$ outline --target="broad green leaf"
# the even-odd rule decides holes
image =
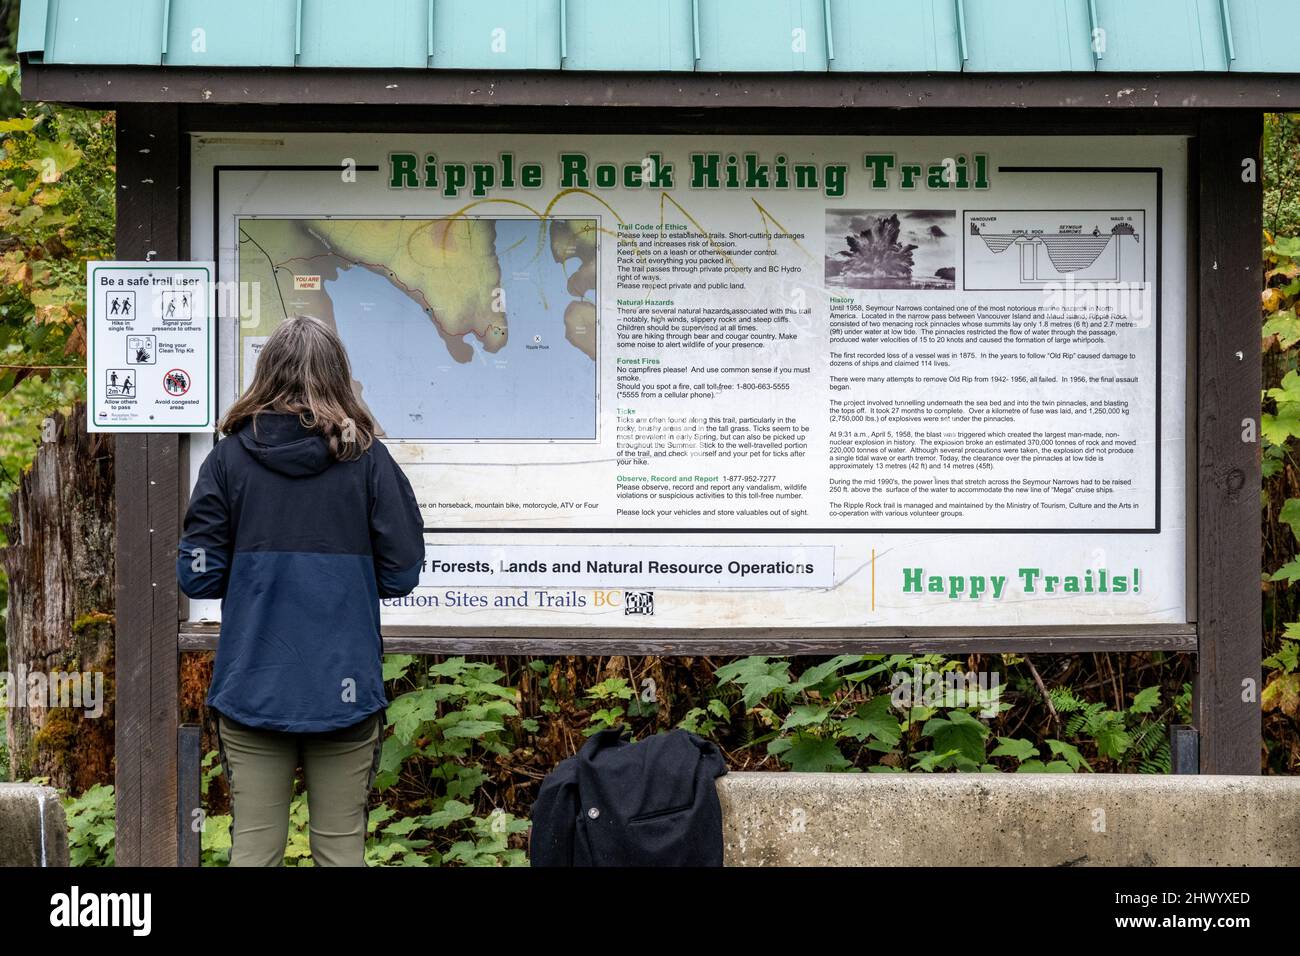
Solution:
[[[1277,653],[1264,659],[1263,664],[1267,667],[1289,673],[1295,672],[1300,663],[1300,643],[1295,640],[1283,640]],[[1295,623],[1286,625],[1286,634],[1288,638],[1300,636],[1294,633],[1292,629],[1297,627]]]
[[[1279,406],[1279,411],[1276,415],[1265,412],[1261,414],[1261,421],[1260,430],[1263,437],[1269,442],[1275,445],[1284,445],[1289,438],[1300,435],[1300,411],[1293,403],[1283,406]],[[1287,408],[1285,412],[1280,409]]]
[[[36,123],[35,118],[21,117],[14,117],[0,120],[0,133],[25,132],[32,130]]]
[[[495,718],[510,717],[516,716],[518,712],[513,703],[506,700],[488,700],[475,704],[465,705],[460,712],[464,717],[460,719],[470,718],[482,720],[490,720]]]
[[[46,184],[60,181],[65,175],[82,161],[83,152],[73,142],[58,142],[40,139],[35,143],[33,157],[25,164],[38,173],[41,182]]]
[[[915,760],[914,769],[924,772],[931,772],[940,769],[953,758],[959,755],[959,750],[955,750],[917,752],[912,755]]]
[[[442,728],[442,736],[449,737],[468,737],[475,740],[488,734],[498,734],[506,729],[506,725],[497,721],[457,721],[447,726]]]
[[[1278,255],[1293,258],[1300,257],[1300,237],[1284,236],[1286,237],[1277,237],[1273,243],[1265,248],[1267,251],[1272,252]]]
[[[904,729],[909,729],[913,726],[924,723],[937,712],[937,708],[933,708],[922,705],[916,705],[902,711],[900,722]]]
[[[438,811],[427,815],[423,819],[423,825],[429,829],[439,829],[461,820],[471,817],[474,809],[469,804],[454,800],[446,800]]]
[[[409,743],[403,742],[394,734],[385,738],[381,750],[381,758],[379,768],[380,772],[386,771],[396,773],[400,768],[402,764],[414,751],[414,747]]]
[[[824,722],[831,712],[831,708],[827,706],[805,705],[795,705],[791,710],[780,729],[786,731],[801,727],[819,725]]]
[[[949,713],[947,717],[935,717],[926,722],[922,730],[922,735],[934,737],[936,751],[956,751],[968,759],[981,764],[985,757],[984,741],[989,732],[987,727],[964,711],[954,710]]]
[[[789,662],[784,660],[771,661],[766,657],[755,657],[751,656],[718,669],[715,675],[720,684],[734,683],[742,687],[742,700],[747,709],[755,706],[761,701],[778,691],[786,692],[790,686],[788,675]]]
[[[1268,389],[1265,393],[1266,397],[1277,402],[1279,406],[1283,405],[1300,403],[1300,374],[1293,370],[1285,374],[1277,387]]]
[[[743,685],[743,691],[742,700],[746,707],[753,707],[773,693],[788,687],[787,679],[783,676],[765,676],[757,677]]]
[[[408,836],[412,831],[422,828],[424,824],[423,818],[419,816],[407,816],[399,819],[384,826],[383,831],[386,836]]]
[[[715,671],[715,678],[722,684],[735,682],[761,674],[768,674],[773,664],[767,656],[750,656],[722,666]]]
[[[1284,502],[1277,519],[1290,527],[1296,539],[1300,542],[1300,498],[1289,498]]]
[[[1160,686],[1152,686],[1139,691],[1135,696],[1129,711],[1136,714],[1150,714],[1160,702]]]
[[[461,685],[471,694],[499,697],[505,700],[514,701],[518,700],[520,695],[516,688],[474,678],[463,678]]]
[[[1039,752],[1032,742],[1026,739],[998,736],[999,745],[991,751],[990,756],[1010,756],[1021,762],[1038,757]]]
[[[1016,772],[1021,773],[1071,773],[1072,769],[1069,764],[1062,760],[1056,760],[1045,763],[1037,759],[1027,761],[1018,766]]]
[[[819,665],[806,669],[792,685],[792,691],[796,692],[806,688],[815,687],[821,684],[840,669],[850,664],[860,663],[863,658],[859,655],[840,655]]]
[[[882,662],[861,671],[857,671],[844,675],[845,681],[851,683],[860,682],[885,671],[889,670],[889,665]]]
[[[898,719],[891,709],[890,699],[886,694],[881,694],[858,706],[855,716],[846,719],[841,722],[841,727],[845,734],[859,741],[872,737],[892,747],[901,739],[902,729]]]
[[[631,698],[634,692],[628,685],[627,679],[622,678],[609,678],[589,688],[586,692],[587,697],[593,699],[602,699],[614,698],[627,700]]]
[[[428,672],[430,676],[443,677],[457,677],[466,670],[466,662],[464,657],[452,657],[429,667]]]
[[[399,740],[410,743],[424,723],[437,717],[438,698],[431,690],[426,688],[400,695],[391,702],[388,709],[388,721],[394,726],[394,733]]]
[[[800,735],[794,738],[782,758],[795,772],[822,772],[845,769],[853,765],[843,756],[833,741]]]
[[[1293,310],[1283,309],[1272,313],[1263,326],[1263,333],[1266,337],[1276,335],[1282,348],[1287,349],[1300,340],[1300,319]]]
[[[382,805],[370,811],[368,817],[367,828],[369,832],[373,833],[381,823],[385,822],[396,814],[396,810],[386,805]]]
[[[1132,744],[1132,738],[1119,721],[1104,723],[1095,729],[1093,736],[1100,755],[1113,759],[1121,758]]]
[[[793,738],[789,737],[777,737],[767,743],[767,751],[769,755],[779,755],[788,751],[791,747],[793,743]]]
[[[383,657],[383,667],[382,678],[385,682],[395,680],[405,676],[406,670],[415,660],[414,655],[393,654]]]

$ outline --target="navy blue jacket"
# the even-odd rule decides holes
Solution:
[[[383,684],[379,599],[405,595],[416,587],[424,556],[421,513],[410,483],[379,440],[355,461],[333,461],[324,438],[302,426],[296,415],[263,414],[229,438],[218,441],[201,466],[186,515],[177,560],[178,585],[191,598],[222,598],[221,636],[206,704],[212,709],[249,726],[292,732],[317,732],[349,726],[388,706]]]

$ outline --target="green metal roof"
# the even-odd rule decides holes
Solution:
[[[431,69],[750,72],[1123,72],[1297,72],[1293,28],[1298,0],[22,0],[18,51],[28,63],[186,67],[427,68]]]

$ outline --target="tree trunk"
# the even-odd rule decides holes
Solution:
[[[78,403],[68,419],[57,413],[45,421],[34,462],[11,497],[12,524],[7,530],[9,545],[0,556],[8,578],[9,598],[6,630],[9,674],[7,738],[11,779],[48,776],[50,784],[77,794],[95,783],[113,780],[114,517],[113,436],[86,433],[84,403]]]

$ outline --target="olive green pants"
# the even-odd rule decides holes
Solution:
[[[384,711],[378,711],[356,724],[336,730],[313,733],[279,732],[248,726],[216,713],[215,727],[222,763],[231,793],[231,852],[229,866],[282,866],[288,838],[289,816],[296,767],[302,765],[308,801],[310,850],[317,866],[365,866],[364,852],[367,829],[367,800],[378,768],[382,746]]]

